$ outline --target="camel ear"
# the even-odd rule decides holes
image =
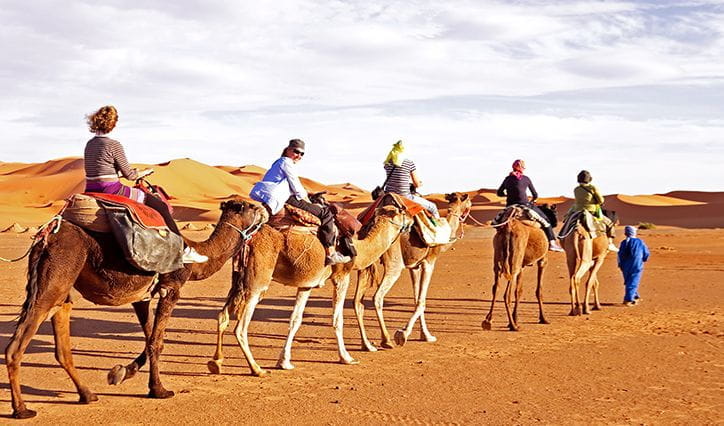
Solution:
[[[454,201],[455,195],[454,193],[447,193],[449,194],[445,194],[445,198],[449,203]]]
[[[223,202],[221,202],[220,206],[220,210],[224,211],[226,208],[226,206],[227,202],[225,201]]]
[[[469,194],[466,193],[462,195],[461,201],[465,201],[469,198]]]

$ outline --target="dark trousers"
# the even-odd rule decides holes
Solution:
[[[556,239],[553,231],[551,226],[545,227],[541,226],[543,230],[549,241],[551,241]],[[530,203],[526,205],[533,210],[543,218],[547,220],[548,220],[548,218],[544,212],[537,206],[531,203]]]
[[[169,210],[167,205],[159,198],[155,196],[146,193],[144,199],[144,204],[150,207],[159,212],[162,216],[168,228],[174,233],[178,235],[182,235],[181,234]]]
[[[334,216],[328,207],[311,203],[305,200],[298,199],[294,196],[290,196],[286,203],[311,213],[320,219],[321,223],[318,233],[318,236],[324,247],[334,247],[335,241]]]

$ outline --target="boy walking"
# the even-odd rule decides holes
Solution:
[[[650,253],[649,249],[643,241],[636,237],[636,229],[632,226],[626,226],[624,231],[626,238],[621,242],[618,254],[618,265],[622,272],[624,278],[625,292],[623,304],[626,306],[634,306],[640,298],[638,292],[639,285],[643,271],[644,262],[648,260]]]

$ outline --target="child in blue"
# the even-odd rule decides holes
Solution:
[[[623,274],[625,288],[624,305],[629,306],[634,306],[640,298],[638,294],[638,289],[643,271],[644,262],[648,260],[650,253],[648,248],[642,240],[636,237],[636,228],[629,226],[625,226],[625,233],[626,239],[621,242],[618,254],[618,265]]]

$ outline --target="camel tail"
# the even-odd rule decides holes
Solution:
[[[31,251],[29,258],[26,288],[26,298],[22,306],[21,311],[18,317],[16,328],[24,321],[28,313],[33,306],[36,300],[38,292],[38,265],[45,250],[42,245],[38,245],[33,249]]]
[[[248,296],[248,290],[245,281],[246,271],[240,260],[234,259],[232,263],[232,274],[231,287],[227,296],[227,305],[229,308],[229,315],[237,316],[239,309],[246,300]]]
[[[514,237],[511,229],[509,228],[506,233],[502,241],[502,245],[501,249],[504,254],[502,263],[502,273],[504,278],[508,281],[512,279],[513,264],[514,258]]]

